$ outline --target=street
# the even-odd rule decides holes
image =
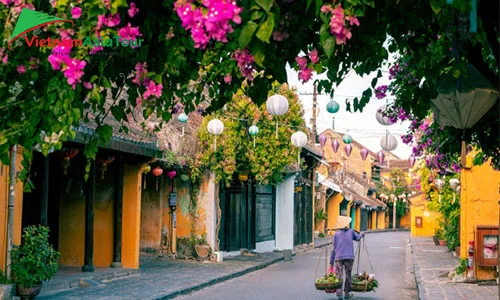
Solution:
[[[295,256],[291,262],[281,262],[266,268],[232,280],[215,285],[188,295],[180,296],[175,299],[268,299],[272,300],[281,299],[336,299],[336,295],[315,290],[313,282],[325,272],[325,248],[319,248]],[[361,293],[354,293],[354,299],[402,299],[402,293],[404,285],[405,263],[405,238],[409,238],[409,232],[386,232],[366,235],[366,243],[376,276],[380,286],[375,292]],[[366,266],[366,271],[370,273],[370,266],[365,257],[360,262],[360,273]],[[315,273],[319,258],[320,260],[317,276]],[[352,270],[356,271],[356,264]],[[327,247],[329,252],[331,247]]]

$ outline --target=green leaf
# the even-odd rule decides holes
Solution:
[[[259,10],[256,10],[252,12],[250,19],[254,21],[256,20],[260,20],[264,15],[264,12],[263,12]]]
[[[376,77],[372,79],[371,83],[371,87],[374,88],[375,88],[375,87],[377,84],[378,78]]]
[[[128,7],[127,1],[125,0],[115,0],[111,1],[111,6],[110,10],[112,14],[116,14],[118,9],[118,8],[123,7]]]
[[[107,89],[111,88],[111,84],[107,78],[103,77],[102,80],[102,86],[105,88],[109,88]]]
[[[364,14],[364,9],[358,8],[356,8],[354,12],[354,15],[357,17],[364,17],[365,13]]]
[[[99,127],[98,127],[96,131],[96,133],[99,137],[101,142],[105,143],[106,142],[110,141],[113,134],[113,130],[111,126],[109,125],[103,125]]]
[[[257,38],[264,42],[269,43],[274,27],[274,18],[273,14],[269,14],[266,20],[263,24],[261,24],[259,29],[257,33],[256,34]]]
[[[313,1],[314,0],[307,0],[306,10],[306,14],[309,9]]]
[[[93,75],[90,80],[91,83],[94,83],[98,78],[98,76],[97,75]]]
[[[333,36],[329,36],[322,44],[323,50],[324,50],[329,60],[334,52],[335,46],[335,39]]]
[[[249,21],[243,28],[241,34],[240,32],[239,41],[239,45],[240,49],[244,49],[250,42],[254,33],[258,26],[255,22]]]
[[[327,24],[323,24],[320,28],[320,43],[323,44],[326,39],[331,36],[330,32],[329,31],[329,25]]]
[[[256,3],[261,7],[269,14],[271,8],[273,4],[273,0],[255,0]]]
[[[321,9],[321,8],[323,5],[323,0],[316,0],[316,15],[318,15],[320,13]]]
[[[261,47],[259,47],[253,52],[254,58],[254,60],[257,65],[261,67],[264,67],[265,54],[262,50]]]
[[[373,0],[363,0],[363,3],[370,7],[375,8],[375,1]]]
[[[432,9],[435,14],[439,14],[439,12],[440,12],[442,8],[442,4],[440,0],[431,0],[430,3]]]
[[[111,112],[114,117],[117,121],[119,121],[125,118],[125,113],[123,109],[123,107],[119,106],[114,106],[111,108]]]

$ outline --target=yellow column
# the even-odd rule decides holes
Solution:
[[[124,172],[123,202],[122,233],[122,264],[124,268],[139,268],[140,240],[140,231],[141,199],[141,180],[142,174],[140,170],[140,166],[131,166],[125,165]]]

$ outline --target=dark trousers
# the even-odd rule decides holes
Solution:
[[[348,294],[351,290],[351,279],[352,271],[354,260],[335,260],[334,266],[337,277],[342,278],[343,278],[344,271],[345,269],[345,281],[344,294]],[[337,290],[338,295],[342,295],[342,289],[338,289],[340,290]]]

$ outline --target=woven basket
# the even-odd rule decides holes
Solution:
[[[319,290],[332,290],[340,288],[342,286],[342,282],[334,282],[336,283],[330,282],[326,282],[328,283],[315,283],[316,289]]]
[[[373,290],[373,284],[368,283],[364,283],[358,284],[352,283],[351,285],[351,289],[352,291],[361,292],[367,292]]]

